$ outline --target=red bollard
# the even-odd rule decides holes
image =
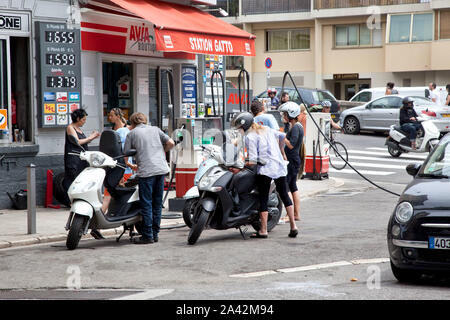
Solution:
[[[59,209],[60,207],[60,205],[56,205],[52,204],[53,200],[53,171],[49,169],[48,171],[47,169],[47,184],[46,191],[45,206],[46,208],[50,208]]]

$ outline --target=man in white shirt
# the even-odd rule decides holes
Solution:
[[[434,83],[429,83],[429,89],[430,93],[429,98],[435,103],[439,105],[441,104],[440,97],[440,96],[437,90],[436,89],[436,83],[432,82]]]

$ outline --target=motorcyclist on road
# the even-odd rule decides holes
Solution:
[[[409,134],[409,138],[411,142],[412,149],[416,150],[416,142],[417,130],[421,129],[421,125],[418,120],[418,116],[414,109],[413,99],[409,97],[405,97],[402,101],[403,105],[400,111],[400,121],[401,129]]]

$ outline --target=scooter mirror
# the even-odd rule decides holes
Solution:
[[[133,156],[138,152],[134,149],[132,149],[128,150],[128,151],[124,153],[124,156],[130,157],[128,156]]]

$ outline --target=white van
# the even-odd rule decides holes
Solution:
[[[358,102],[365,103],[377,98],[381,97],[385,95],[386,87],[378,87],[376,88],[363,89],[356,94],[349,100],[352,102]],[[398,91],[398,94],[402,95],[421,96],[425,97],[429,89],[425,86],[423,87],[394,87],[394,89]],[[447,93],[446,88],[441,86],[436,88],[440,94],[441,105],[445,104]]]

